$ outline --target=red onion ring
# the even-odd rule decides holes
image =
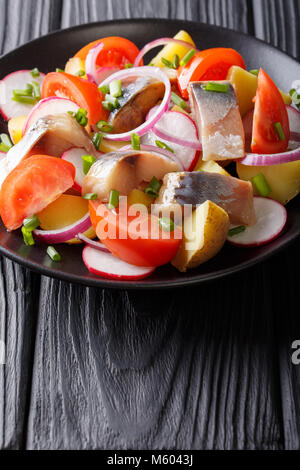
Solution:
[[[103,252],[105,252],[110,253],[110,252],[106,247],[105,245],[98,241],[92,240],[88,238],[81,233],[78,233],[75,238],[82,241],[87,245],[97,249]]]
[[[139,66],[140,62],[144,55],[152,49],[157,47],[166,45],[170,43],[177,44],[185,47],[189,49],[195,49],[195,46],[187,42],[172,38],[164,37],[155,40],[145,45],[141,50],[135,60],[133,66],[135,67]],[[198,52],[197,48],[195,52]]]
[[[142,144],[140,146],[140,150],[152,152],[157,153],[163,155],[178,164],[178,165],[182,172],[184,169],[182,164],[179,158],[174,154],[168,150],[166,149],[162,149],[158,147],[150,145]],[[133,150],[131,146],[129,145],[121,148],[122,151]]]
[[[296,149],[286,152],[275,154],[253,154],[249,153],[242,159],[237,161],[243,165],[254,166],[264,166],[277,165],[296,161],[300,161],[300,147]]]
[[[141,136],[148,132],[161,117],[168,108],[171,96],[171,87],[169,79],[165,73],[159,67],[145,66],[135,68],[125,69],[120,71],[112,75],[103,81],[98,87],[109,84],[113,80],[119,79],[121,80],[131,76],[135,77],[140,76],[144,77],[148,76],[164,83],[165,87],[165,94],[161,103],[148,121],[146,121],[135,129],[125,133],[115,134],[104,133],[105,138],[109,140],[126,141],[131,140],[131,134],[135,133]]]
[[[100,41],[97,45],[90,49],[87,55],[85,62],[85,67],[86,73],[88,80],[97,84],[97,85],[107,78],[107,77],[120,70],[118,67],[103,67],[97,68],[96,62],[99,54],[103,48],[104,44]]]
[[[66,242],[72,239],[79,233],[87,231],[91,227],[91,223],[89,213],[86,214],[86,215],[77,221],[73,224],[58,230],[39,230],[37,229],[33,231],[34,236],[36,239],[48,244],[56,244]]]

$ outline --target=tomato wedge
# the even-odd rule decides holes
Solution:
[[[280,93],[277,87],[270,77],[265,73],[263,69],[260,69],[258,77],[258,86],[255,101],[252,136],[251,150],[255,153],[272,154],[283,152],[287,150],[290,138],[290,131],[289,120],[286,106]],[[275,127],[279,125],[280,133]]]
[[[54,96],[58,96],[70,99],[80,106],[82,108],[86,109],[88,113],[88,120],[90,125],[94,125],[100,120],[106,120],[108,116],[108,112],[102,107],[102,94],[96,85],[84,79],[66,73],[56,72],[52,72],[47,74],[43,82],[41,94],[43,98]]]
[[[226,80],[226,79],[229,68],[234,65],[239,66],[246,70],[246,65],[241,55],[233,49],[227,48],[213,48],[197,52],[185,67],[179,67],[177,82],[182,95],[186,100],[188,97],[188,86],[190,82],[195,81]]]
[[[139,50],[135,44],[129,40],[125,38],[121,37],[108,37],[99,39],[88,44],[81,49],[76,53],[74,57],[80,58],[81,60],[85,60],[91,48],[97,46],[101,41],[104,45],[102,50],[98,55],[96,64],[100,67],[115,67],[124,68],[125,65],[129,63],[133,63],[135,59],[139,53]]]
[[[73,185],[75,176],[75,167],[70,163],[62,159],[50,156],[40,155],[36,155],[22,161],[7,177],[4,181],[1,189],[0,198],[0,213],[4,224],[8,230],[12,230],[16,229],[22,225],[24,218],[29,217],[39,212],[56,199]]]
[[[103,204],[96,201],[90,201],[90,215],[92,223],[98,237],[107,248],[117,257],[133,265],[148,267],[164,265],[172,260],[178,250],[182,237],[182,232],[178,226],[171,232],[163,232],[159,225],[159,221],[158,217],[145,213],[135,215],[125,214],[125,217],[111,211]]]

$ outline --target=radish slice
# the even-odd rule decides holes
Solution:
[[[247,227],[245,231],[234,236],[228,236],[227,239],[231,244],[238,246],[252,247],[266,244],[272,241],[279,236],[286,224],[287,218],[287,212],[284,206],[275,200],[259,197],[254,197],[254,207],[257,221],[255,225]]]
[[[31,126],[39,119],[44,117],[48,115],[55,115],[65,113],[69,111],[77,113],[79,106],[72,101],[65,98],[57,97],[48,97],[38,102],[31,111],[26,120],[24,125],[23,132],[23,136]]]
[[[159,137],[182,146],[192,148],[198,150],[202,150],[202,145],[198,137],[198,132],[195,124],[193,120],[186,114],[176,111],[169,111],[164,113],[160,120],[156,123],[153,129],[154,133]]]
[[[85,175],[83,171],[82,156],[87,154],[86,150],[82,148],[71,148],[64,153],[61,158],[73,164],[75,168],[76,172],[75,173],[75,178],[73,188],[76,190],[81,192],[83,181],[85,177]],[[100,152],[96,152],[97,157],[100,158],[103,154]]]
[[[20,103],[12,100],[13,96],[13,89],[25,89],[26,85],[31,82],[36,80],[41,86],[45,76],[42,72],[39,77],[33,77],[30,70],[20,70],[10,74],[3,78],[0,82],[0,112],[6,121],[7,120],[20,116],[28,115],[34,106],[35,105]]]
[[[37,229],[33,231],[34,238],[48,244],[54,244],[63,243],[75,238],[78,233],[86,232],[91,226],[91,222],[90,217],[88,212],[86,215],[77,221],[73,224],[57,230],[47,230],[49,231]]]
[[[87,245],[95,249],[108,253],[110,253],[106,246],[99,241],[92,240],[87,237],[81,233],[80,233],[78,234],[77,234],[75,238],[76,238],[81,241],[82,241]]]
[[[83,251],[83,261],[90,272],[104,278],[124,280],[136,280],[144,278],[150,275],[155,269],[154,267],[140,267],[129,264],[121,260],[110,253],[106,253],[86,245]]]

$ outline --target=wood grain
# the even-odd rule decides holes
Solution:
[[[299,448],[300,424],[300,369],[291,365],[291,342],[300,337],[299,303],[300,299],[298,271],[299,247],[295,244],[289,249],[265,263],[233,277],[206,285],[172,292],[148,293],[104,290],[75,286],[32,274],[9,261],[2,261],[0,275],[0,298],[1,314],[0,333],[4,330],[8,348],[7,367],[0,366],[0,448],[61,449],[103,448],[110,449],[143,448],[156,449],[262,449]],[[136,17],[164,17],[195,20],[212,23],[255,34],[299,57],[299,39],[296,19],[299,15],[299,0],[265,0],[154,0],[150,2],[137,0],[42,0],[37,9],[34,0],[25,0],[34,17],[25,16],[16,27],[12,22],[14,1],[8,0],[4,15],[0,16],[0,45],[5,51],[50,29],[99,20]]]

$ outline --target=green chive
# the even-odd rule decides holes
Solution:
[[[25,89],[15,89],[13,90],[13,94],[15,97],[22,96],[32,96],[33,92],[33,85],[29,84],[27,84]]]
[[[254,70],[250,70],[249,73],[254,74],[252,75],[258,76],[259,72],[259,70],[257,69],[252,69]]]
[[[155,198],[159,195],[158,194],[161,187],[161,183],[159,182],[155,176],[154,175],[148,186],[145,190],[145,193],[149,196],[153,198]]]
[[[56,68],[56,72],[59,73],[64,73],[64,70],[60,68]]]
[[[103,108],[109,111],[112,111],[114,108],[112,104],[110,102],[106,101],[102,101],[102,104]]]
[[[171,92],[171,100],[174,104],[179,106],[180,107],[185,110],[187,109],[187,103],[175,93],[173,92]]]
[[[106,121],[102,120],[97,123],[97,127],[100,131],[108,133],[112,131],[113,129],[113,125],[112,125]]]
[[[8,153],[7,152],[9,151],[9,147],[8,147],[2,143],[0,143],[0,152]]]
[[[173,58],[173,68],[176,69],[178,68],[179,64],[179,57],[176,53]]]
[[[39,227],[40,223],[40,222],[37,215],[33,215],[32,217],[25,218],[23,221],[23,225],[28,231],[32,231]]]
[[[37,101],[35,97],[29,96],[14,96],[12,99],[13,101],[25,104],[36,104]]]
[[[120,107],[120,105],[118,99],[109,94],[106,94],[105,96],[105,100],[103,101],[110,103],[112,105],[113,109],[115,109],[119,107]]]
[[[191,60],[194,55],[195,55],[196,51],[195,49],[190,49],[188,52],[183,58],[180,62],[180,66],[184,66],[183,67],[187,65],[190,60]]]
[[[111,190],[110,193],[108,207],[110,209],[117,208],[119,204],[119,192],[115,190]]]
[[[276,122],[275,124],[274,122],[274,127],[278,136],[280,140],[284,141],[285,139],[285,135],[280,122]]]
[[[77,121],[81,126],[85,127],[88,123],[87,114],[87,110],[80,108],[75,115],[75,117]]]
[[[92,139],[92,141],[97,151],[98,150],[99,150],[103,137],[103,134],[99,133],[95,133]]]
[[[48,256],[52,259],[52,261],[58,262],[62,260],[61,256],[53,246],[48,246],[47,251]]]
[[[32,83],[33,93],[34,97],[38,100],[42,99],[41,98],[41,93],[40,84],[38,82],[34,81]]]
[[[163,56],[161,59],[162,64],[169,68],[172,68],[173,70],[173,63],[167,59],[166,60]]]
[[[231,238],[232,237],[241,233],[245,231],[246,229],[246,227],[244,226],[237,226],[239,227],[235,227],[229,230],[228,234]]]
[[[155,140],[155,142],[156,146],[162,149],[165,149],[173,153],[174,153],[174,150],[171,148],[165,143],[161,141],[157,140]]]
[[[131,63],[126,63],[124,66],[125,69],[132,68],[133,66],[133,64]]]
[[[88,173],[92,165],[95,163],[96,159],[94,156],[90,155],[83,155],[82,158],[83,171],[85,175]]]
[[[131,136],[131,145],[133,150],[140,150],[140,138],[138,134],[134,133],[132,133]]]
[[[122,89],[121,80],[113,80],[109,85],[110,95],[115,98],[122,96]]]
[[[271,193],[271,189],[264,176],[262,173],[259,173],[259,174],[252,178],[251,177],[252,182],[259,193],[262,197],[266,197],[267,195]]]
[[[85,75],[85,71],[81,69],[77,72],[77,74],[76,75],[80,77],[84,76]]]
[[[300,94],[295,90],[297,89],[291,89],[289,92],[289,94],[291,97],[294,105],[299,109],[300,109]]]
[[[202,89],[206,91],[212,92],[227,93],[229,89],[229,84],[222,84],[214,82],[209,82],[206,84],[201,86]]]
[[[13,144],[10,138],[7,134],[3,133],[0,136],[1,141],[4,146],[7,147],[8,150],[13,147]]]
[[[83,195],[82,198],[88,200],[96,200],[98,197],[99,196],[95,193],[87,193]]]
[[[23,226],[21,230],[22,231],[24,243],[28,246],[31,246],[35,244],[35,242],[32,234],[32,230],[28,230],[27,228]]]
[[[109,94],[110,92],[110,90],[109,85],[104,85],[100,87],[99,88],[99,89],[103,95]]]
[[[34,77],[35,78],[40,76],[40,72],[38,68],[35,67],[35,68],[31,70],[31,74],[33,78]]]
[[[159,224],[162,230],[167,232],[171,232],[174,231],[175,227],[174,221],[168,218],[160,218],[159,220]]]

